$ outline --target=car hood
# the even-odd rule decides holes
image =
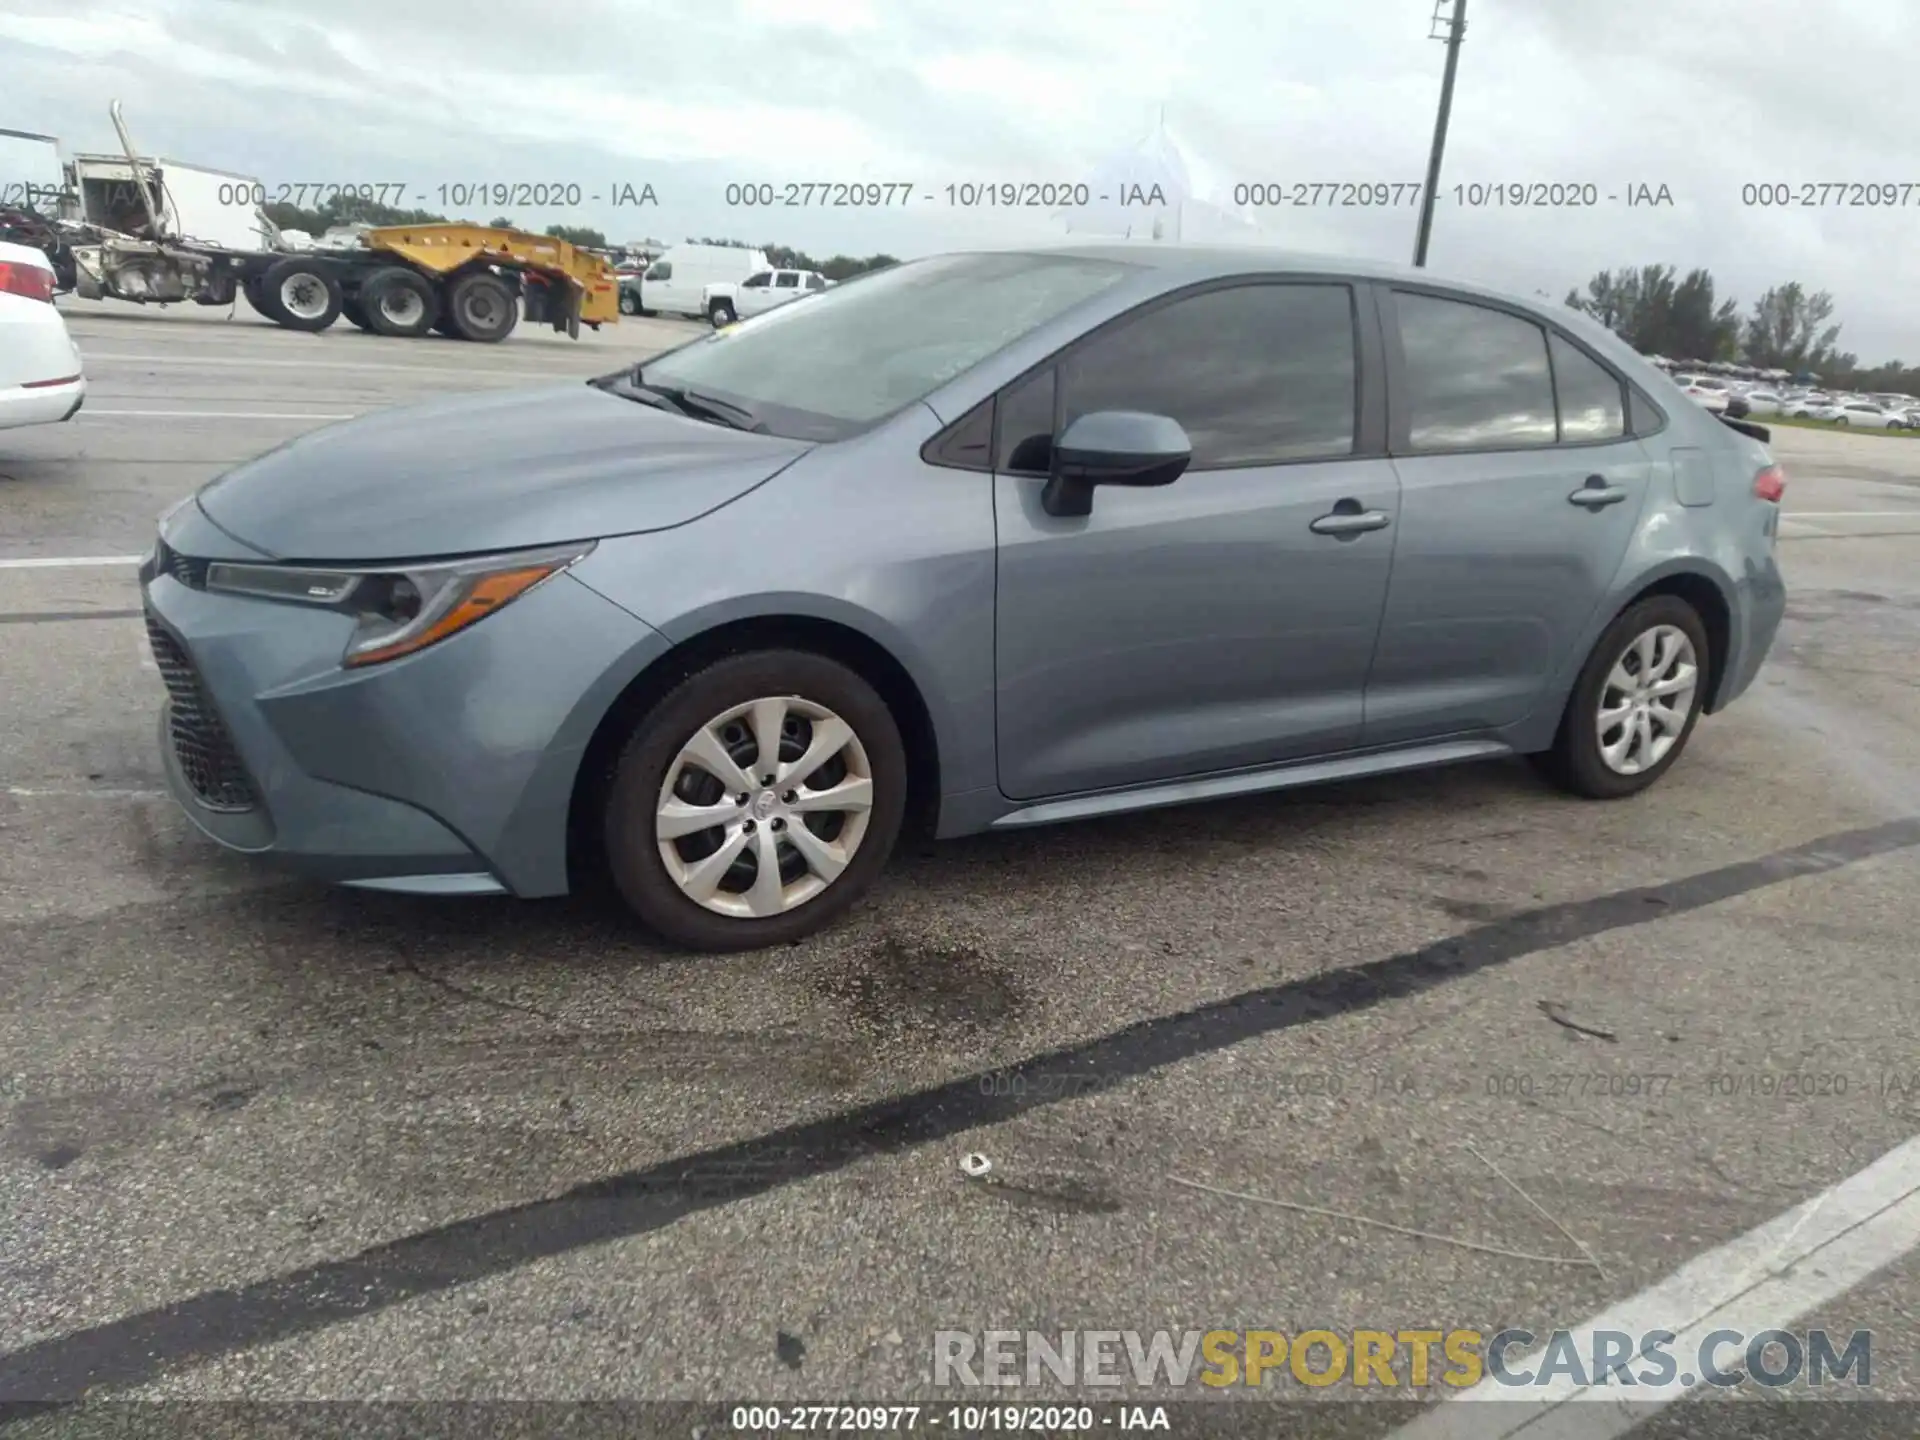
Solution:
[[[755,434],[653,408],[582,383],[489,393],[392,409],[310,432],[213,480],[197,497],[207,517],[229,535],[276,558],[303,561],[376,561],[470,554],[671,528],[692,520],[752,490],[811,448],[813,443]]]

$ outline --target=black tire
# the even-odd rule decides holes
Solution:
[[[440,302],[436,287],[417,271],[399,266],[390,266],[377,271],[362,285],[359,298],[366,317],[366,328],[377,334],[394,337],[414,338],[427,334],[440,316]]]
[[[265,318],[272,319],[276,318],[268,309],[263,286],[259,277],[242,281],[241,292],[253,310]]]
[[[451,339],[462,339],[450,313],[443,308],[442,312],[431,328],[434,332]]]
[[[636,726],[615,767],[601,827],[608,872],[624,902],[651,930],[678,946],[707,953],[755,949],[793,941],[823,929],[857,903],[882,872],[899,834],[905,809],[908,764],[897,724],[889,708],[872,686],[846,666],[813,652],[772,649],[727,657],[691,675],[663,697]],[[722,915],[686,895],[669,874],[654,833],[659,793],[683,745],[703,726],[732,707],[770,696],[795,697],[826,708],[850,725],[867,759],[874,794],[866,831],[845,869],[816,895],[779,914],[756,918]]]
[[[1655,783],[1680,758],[1702,713],[1712,669],[1712,657],[1704,624],[1693,607],[1675,595],[1654,595],[1628,608],[1609,626],[1596,643],[1570,695],[1553,747],[1534,759],[1543,774],[1561,788],[1587,799],[1617,799],[1637,794]],[[1597,714],[1603,686],[1632,641],[1651,629],[1666,624],[1684,632],[1694,649],[1697,678],[1687,717],[1674,744],[1658,762],[1635,774],[1622,774],[1609,767],[1602,757]]]
[[[455,332],[462,338],[479,343],[499,343],[512,332],[519,318],[518,298],[506,281],[488,271],[476,269],[460,276],[447,288],[446,308]]]
[[[1840,426],[1848,426],[1850,422],[1846,416],[1843,414],[1836,418],[1834,423]]]
[[[732,303],[724,297],[713,301],[709,308],[709,318],[715,330],[736,322],[737,314]]]
[[[344,301],[341,285],[326,265],[295,257],[278,261],[267,270],[261,282],[265,313],[283,327],[308,332],[317,332],[328,328],[339,317]],[[288,308],[287,297],[296,291],[302,296],[302,304],[299,310]]]
[[[632,290],[622,289],[619,296],[619,310],[623,315],[636,316],[640,314],[640,303],[637,295]]]
[[[371,333],[371,328],[365,311],[359,299],[351,296],[343,300],[341,315],[358,329]]]

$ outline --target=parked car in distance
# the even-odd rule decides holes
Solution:
[[[721,282],[738,282],[771,267],[764,252],[740,247],[692,244],[668,247],[645,271],[638,281],[621,280],[621,303],[624,313],[648,315],[675,315],[706,318],[703,298],[707,286]]]
[[[758,315],[799,298],[824,291],[832,285],[819,272],[808,270],[776,269],[757,272],[741,282],[724,281],[707,285],[703,291],[702,308],[716,329]]]
[[[1725,383],[1712,377],[1687,374],[1681,374],[1671,377],[1687,395],[1703,408],[1714,414],[1724,413],[1727,407],[1728,391]]]
[[[1839,425],[1863,428],[1896,428],[1900,418],[1870,400],[1851,399],[1819,409],[1813,418],[1831,421]]]
[[[907,262],[581,385],[466,394],[320,428],[216,478],[167,516],[139,578],[150,641],[168,695],[160,745],[168,784],[196,825],[220,842],[350,884],[408,893],[558,895],[600,870],[646,926],[680,947],[730,951],[792,942],[828,923],[871,887],[908,821],[940,837],[1047,824],[1482,758],[1525,755],[1573,795],[1613,799],[1644,791],[1675,764],[1698,724],[1746,692],[1772,645],[1787,598],[1774,553],[1784,481],[1758,426],[1718,419],[1683,400],[1617,336],[1575,313],[1398,266],[1269,251],[1119,244],[940,256]]]
[[[54,305],[55,271],[45,252],[30,246],[0,241],[0,429],[69,420],[81,407],[87,394],[83,363],[62,315]]]
[[[1752,389],[1743,394],[1751,414],[1762,416],[1776,415],[1781,413],[1784,398],[1776,392],[1763,389]]]

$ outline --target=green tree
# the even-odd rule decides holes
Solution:
[[[1830,323],[1834,305],[1828,292],[1807,293],[1797,281],[1769,289],[1755,304],[1744,330],[1745,351],[1750,363],[1767,368],[1783,368],[1797,373],[1804,370],[1821,371],[1835,367],[1835,347],[1841,327]],[[1899,370],[1897,361],[1891,368]]]
[[[503,216],[497,216],[487,222],[490,227],[495,228],[513,229],[518,228],[511,217]]]
[[[551,225],[543,232],[549,237],[562,240],[579,247],[597,249],[607,249],[609,243],[604,233],[591,227],[563,225]]]
[[[1732,359],[1738,354],[1740,331],[1736,301],[1717,302],[1711,273],[1699,268],[1678,279],[1672,266],[1656,264],[1599,273],[1589,280],[1584,294],[1575,289],[1566,296],[1567,305],[1600,321],[1642,353],[1697,360]]]

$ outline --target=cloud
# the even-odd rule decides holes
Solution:
[[[722,234],[830,250],[907,253],[1060,233],[1049,213],[922,203],[880,211],[729,207],[727,186],[749,181],[904,180],[939,196],[949,182],[1082,179],[1165,116],[1200,161],[1237,183],[1416,182],[1423,178],[1444,49],[1427,35],[1430,0],[1049,0],[980,0],[963,7],[923,0],[571,0],[530,15],[447,0],[11,0],[0,20],[0,126],[60,133],[73,149],[110,149],[106,101],[122,97],[138,142],[154,151],[281,182],[403,182],[437,209],[440,185],[517,180],[574,182],[604,198],[572,212],[523,210],[522,223],[585,222],[629,238]],[[1433,245],[1434,268],[1556,298],[1599,268],[1654,262],[1706,267],[1743,304],[1790,278],[1834,293],[1847,347],[1867,356],[1920,353],[1920,260],[1909,245],[1920,192],[1904,208],[1753,206],[1750,185],[1860,179],[1910,184],[1907,66],[1920,41],[1920,12],[1906,0],[1855,0],[1845,24],[1809,25],[1804,4],[1775,0],[1472,0]],[[1416,210],[1405,206],[1270,206],[1259,212],[1265,234],[1294,247],[1402,260],[1411,253]],[[1593,185],[1605,196],[1665,185],[1672,206],[1521,207],[1466,203],[1501,181]],[[653,184],[659,208],[622,214],[604,201],[615,183]]]

